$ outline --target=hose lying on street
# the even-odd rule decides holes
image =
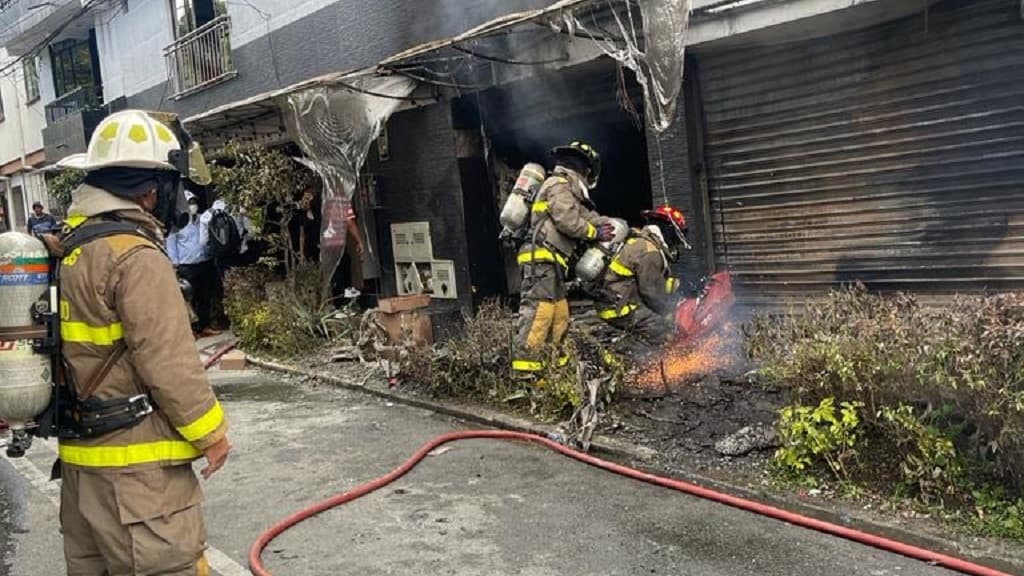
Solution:
[[[216,350],[203,364],[204,370],[208,370],[218,363],[223,357],[225,355],[234,350],[237,346],[237,342],[231,342]]]
[[[556,442],[536,435],[518,432],[494,430],[452,432],[435,438],[423,446],[409,459],[389,474],[304,509],[279,522],[262,534],[250,548],[249,564],[254,576],[272,576],[262,562],[262,553],[269,543],[292,527],[320,513],[363,497],[396,481],[414,468],[435,449],[448,443],[471,439],[517,440],[540,445],[591,466],[646,483],[674,490],[842,538],[974,576],[1011,576],[1006,573],[958,558],[832,523],[812,518],[746,499],[726,494],[683,481],[658,476],[614,463],[574,450]]]

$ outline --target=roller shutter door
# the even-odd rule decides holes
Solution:
[[[741,300],[754,304],[775,304],[822,293],[842,282],[861,281],[875,289],[912,291],[944,299],[955,292],[1024,289],[1024,27],[1017,0],[953,1],[933,5],[928,13],[861,31],[786,45],[701,55],[713,235],[717,265],[730,267],[737,275]]]

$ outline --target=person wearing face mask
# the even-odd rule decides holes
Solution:
[[[186,191],[188,213],[181,216],[176,229],[167,237],[167,253],[175,267],[179,276],[190,283],[193,289],[192,306],[197,319],[193,326],[193,332],[198,339],[221,334],[211,327],[213,304],[217,291],[218,279],[217,270],[208,250],[208,221],[204,222],[200,212],[198,197]]]
[[[91,425],[65,418],[59,432],[60,521],[67,575],[80,576],[139,574],[186,576],[209,575],[202,491],[191,463],[205,456],[204,479],[225,465],[231,449],[227,418],[209,383],[191,339],[187,309],[172,265],[164,251],[164,229],[170,227],[179,211],[180,181],[193,175],[182,137],[144,111],[128,110],[111,114],[98,124],[85,154],[63,160],[61,166],[85,170],[84,183],[73,192],[65,230],[48,244],[58,260],[60,330],[65,378],[60,383],[70,398],[78,396]]]

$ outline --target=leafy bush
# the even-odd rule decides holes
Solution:
[[[824,399],[862,404],[860,434],[864,446],[858,446],[857,474],[867,479],[896,474],[891,480],[926,501],[945,498],[966,480],[992,475],[1012,494],[1020,494],[1024,483],[1024,347],[1024,295],[1010,294],[987,297],[960,297],[944,308],[924,308],[910,295],[885,296],[868,293],[862,286],[854,286],[835,291],[828,299],[798,314],[757,317],[747,329],[750,355],[762,365],[762,374],[775,385],[791,389],[797,407],[818,406]]]
[[[280,150],[256,146],[246,146],[232,141],[222,150],[221,155],[211,167],[211,175],[219,197],[234,207],[243,207],[251,214],[258,229],[262,227],[267,208],[272,205],[277,206],[276,217],[273,223],[280,232],[271,235],[267,240],[282,253],[288,275],[298,264],[298,246],[293,246],[291,237],[287,232],[291,221],[301,210],[297,200],[314,182],[314,174],[296,162]]]
[[[929,421],[935,418],[924,418],[915,413],[912,407],[905,405],[894,407],[882,407],[879,412],[880,422],[884,428],[882,437],[895,445],[897,452],[891,455],[898,459],[901,478],[898,486],[901,492],[914,494],[925,503],[937,502],[945,504],[948,498],[960,499],[963,495],[960,490],[965,480],[963,460],[958,454],[953,441],[954,430],[948,428],[944,430]]]
[[[54,213],[66,215],[72,201],[72,194],[81,184],[85,175],[83,171],[71,169],[67,169],[61,171],[55,176],[47,180],[47,189],[50,196],[56,204],[50,208]]]
[[[319,291],[319,268],[314,265],[306,265],[296,268],[292,282],[277,280],[267,268],[256,266],[232,269],[225,278],[225,309],[241,347],[247,351],[270,354],[277,357],[289,357],[308,352],[319,344],[348,337],[352,334],[352,326],[343,312],[341,321],[335,318],[340,314],[331,305],[321,303]]]
[[[843,402],[837,410],[834,398],[824,398],[817,407],[795,406],[784,408],[780,413],[779,429],[781,446],[776,453],[776,462],[789,472],[799,473],[822,460],[836,476],[844,480],[848,479],[847,461],[854,456],[858,439],[860,419],[858,411],[863,407],[862,403]]]

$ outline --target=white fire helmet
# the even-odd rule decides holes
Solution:
[[[105,168],[118,167],[160,170],[178,170],[171,162],[171,154],[181,150],[181,144],[170,128],[141,110],[127,110],[112,114],[101,121],[93,133],[86,153],[73,155],[61,160],[57,165],[63,168],[75,168],[89,172]]]

